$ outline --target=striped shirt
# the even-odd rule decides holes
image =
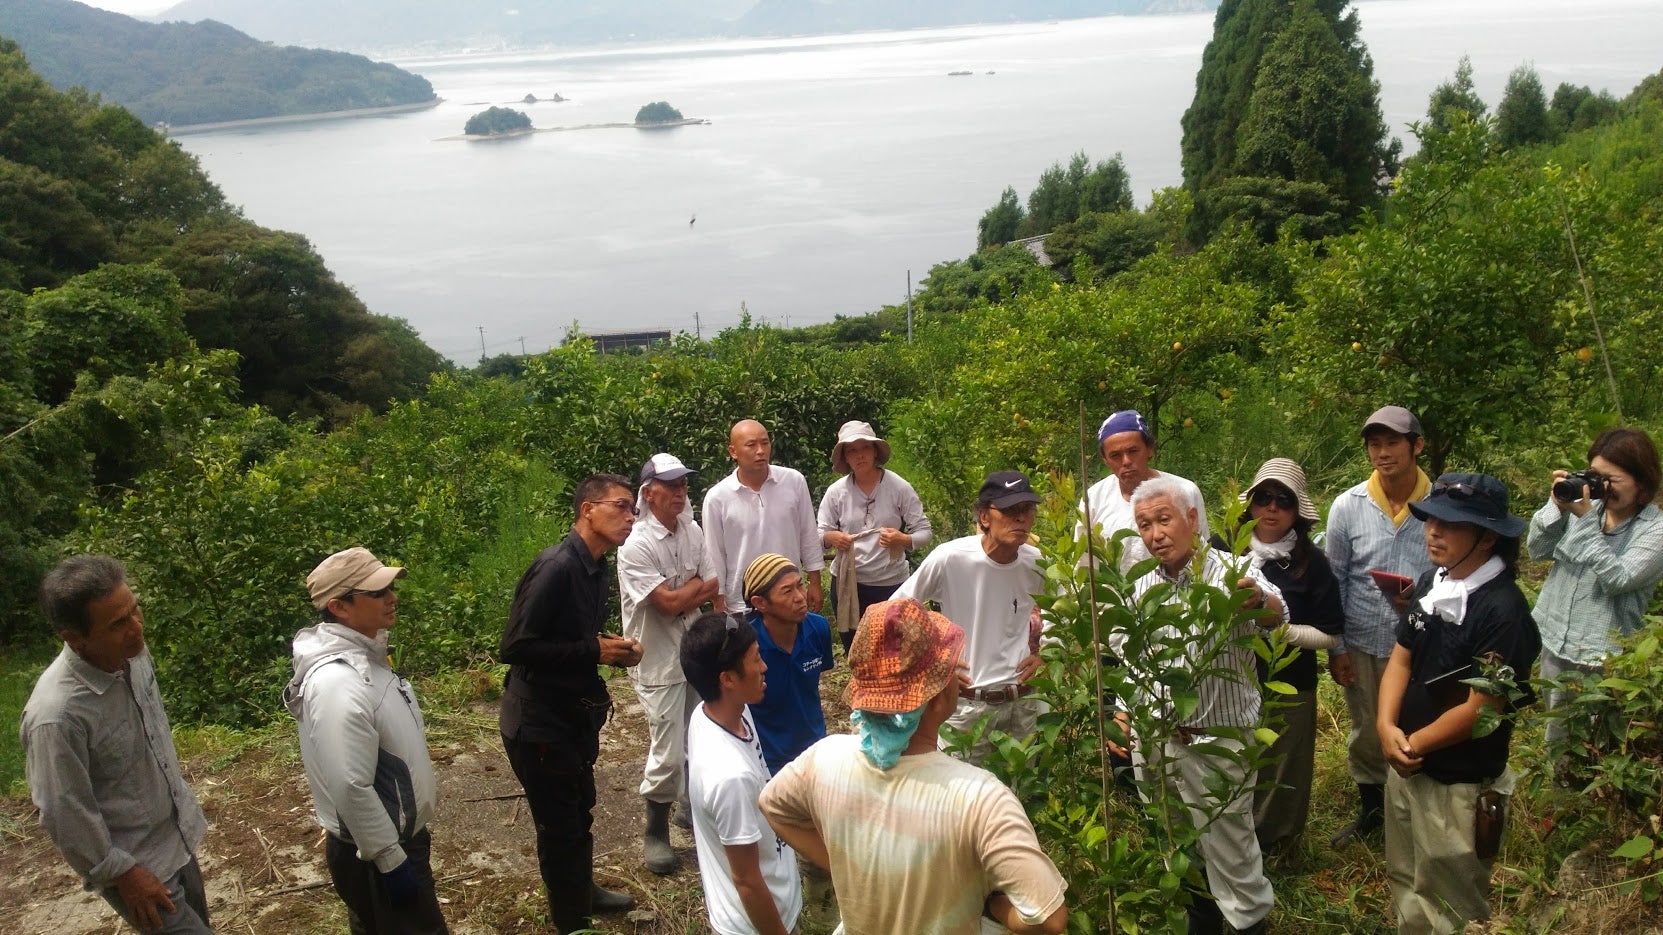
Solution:
[[[1194,642],[1195,633],[1164,627],[1155,638],[1161,644],[1180,642],[1191,646],[1186,661],[1193,666],[1203,666],[1224,671],[1201,680],[1196,686],[1199,702],[1193,714],[1182,722],[1184,728],[1203,730],[1219,727],[1249,727],[1258,725],[1261,711],[1260,692],[1256,670],[1256,655],[1248,638],[1260,629],[1253,620],[1241,620],[1229,634],[1232,645],[1222,649],[1209,663],[1208,648]],[[1281,591],[1265,577],[1255,562],[1242,559],[1227,563],[1224,553],[1206,547],[1202,561],[1202,583],[1231,592],[1240,576],[1257,580],[1266,597],[1281,600]],[[1178,576],[1170,576],[1159,566],[1134,584],[1134,599],[1138,599],[1161,582],[1175,585],[1166,603],[1183,603],[1193,582],[1193,561]],[[1109,635],[1110,650],[1125,659],[1126,639],[1122,632]],[[1289,620],[1284,602],[1281,614],[1282,622]],[[1127,659],[1127,664],[1135,668],[1138,660]],[[1144,699],[1163,703],[1165,699]]]
[[[1539,595],[1533,614],[1542,636],[1543,649],[1565,660],[1584,665],[1596,665],[1619,649],[1614,637],[1631,634],[1638,628],[1658,581],[1663,578],[1663,511],[1650,504],[1609,532],[1604,531],[1604,506],[1601,502],[1580,518],[1561,510],[1551,499],[1531,519],[1526,546],[1531,559],[1553,559],[1555,563]]]
[[[85,879],[88,888],[110,888],[120,876],[138,864],[165,881],[189,863],[206,832],[205,816],[181,772],[148,648],[129,661],[125,671],[113,674],[94,667],[66,646],[37,682],[23,714],[20,733],[26,756],[26,778],[43,827],[70,866]]]
[[[1367,480],[1338,495],[1330,510],[1324,540],[1325,550],[1338,584],[1346,621],[1339,645],[1331,653],[1338,655],[1354,649],[1384,660],[1392,654],[1400,615],[1374,583],[1368,572],[1376,570],[1398,574],[1417,580],[1433,567],[1425,547],[1424,524],[1411,514],[1397,527],[1369,494]]]

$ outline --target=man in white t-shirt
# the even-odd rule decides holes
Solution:
[[[975,935],[979,932],[1058,933],[1066,930],[1065,881],[1043,851],[1021,803],[991,772],[940,753],[935,739],[940,726],[954,713],[961,685],[965,633],[941,614],[929,612],[916,600],[896,599],[870,607],[852,643],[848,697],[859,734],[827,736],[783,768],[763,791],[760,807],[775,831],[805,858],[830,870],[846,935]]]
[[[1159,477],[1169,478],[1180,484],[1187,499],[1199,518],[1199,532],[1203,542],[1211,539],[1203,497],[1198,487],[1189,480],[1153,469],[1149,464],[1157,449],[1147,421],[1135,410],[1122,410],[1112,414],[1101,424],[1098,435],[1101,458],[1112,474],[1088,488],[1084,509],[1093,525],[1093,542],[1101,546],[1113,537],[1117,531],[1135,529],[1131,499],[1136,488],[1146,481]],[[1151,555],[1138,536],[1129,536],[1124,541],[1120,568],[1124,571]],[[1084,538],[1084,523],[1076,525],[1076,538]]]
[[[678,658],[682,637],[703,604],[714,599],[718,583],[706,556],[703,533],[688,508],[688,476],[696,473],[671,454],[658,453],[641,468],[637,507],[641,514],[616,558],[623,633],[641,645],[642,661],[627,672],[647,718],[649,746],[639,791],[647,806],[643,839],[645,866],[657,875],[674,873],[678,864],[670,843],[668,826],[673,803],[684,796],[685,728],[698,699],[686,684]]]
[[[682,641],[679,657],[686,679],[705,701],[694,712],[688,728],[689,781],[701,882],[712,930],[719,935],[786,935],[794,926],[803,904],[795,852],[768,826],[757,803],[769,776],[758,735],[748,705],[763,700],[767,667],[760,653],[755,629],[729,615],[711,613],[696,620]]]
[[[964,629],[967,638],[966,653],[970,679],[946,724],[967,731],[991,714],[988,724],[973,743],[967,759],[980,764],[993,749],[986,733],[995,728],[1019,739],[1031,735],[1047,704],[1029,696],[1033,689],[1027,683],[1039,667],[1039,656],[1030,649],[1029,619],[1035,605],[1034,596],[1043,590],[1038,550],[1027,543],[1039,500],[1026,476],[1017,470],[989,473],[978,495],[976,510],[979,534],[946,542],[930,554],[893,596],[937,604],[944,615]]]

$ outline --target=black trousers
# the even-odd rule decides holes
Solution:
[[[373,862],[359,859],[355,844],[333,834],[327,836],[326,861],[335,890],[346,906],[351,935],[448,935],[448,929],[441,913],[430,863],[430,833],[424,828],[409,840],[401,843],[408,858],[415,865],[422,884],[421,894],[414,903],[395,907],[389,900],[385,885]]]
[[[593,770],[599,751],[599,735],[607,710],[574,705],[573,709],[554,720],[537,724],[538,741],[503,735],[504,747],[511,765],[524,790],[527,804],[534,821],[540,874],[547,891],[551,921],[563,934],[590,927],[593,863],[592,809],[597,801]]]

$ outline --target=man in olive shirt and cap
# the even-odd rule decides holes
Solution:
[[[50,624],[65,642],[62,651],[40,676],[24,709],[21,727],[28,785],[44,829],[69,865],[127,921],[142,932],[176,935],[211,933],[202,877],[195,855],[207,829],[197,798],[183,779],[144,633],[143,614],[119,561],[103,555],[76,555],[63,561],[47,575],[41,586],[41,603]]]

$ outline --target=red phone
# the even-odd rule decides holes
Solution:
[[[1378,570],[1371,570],[1369,573],[1375,584],[1386,597],[1394,598],[1413,585],[1413,579],[1407,576]]]

